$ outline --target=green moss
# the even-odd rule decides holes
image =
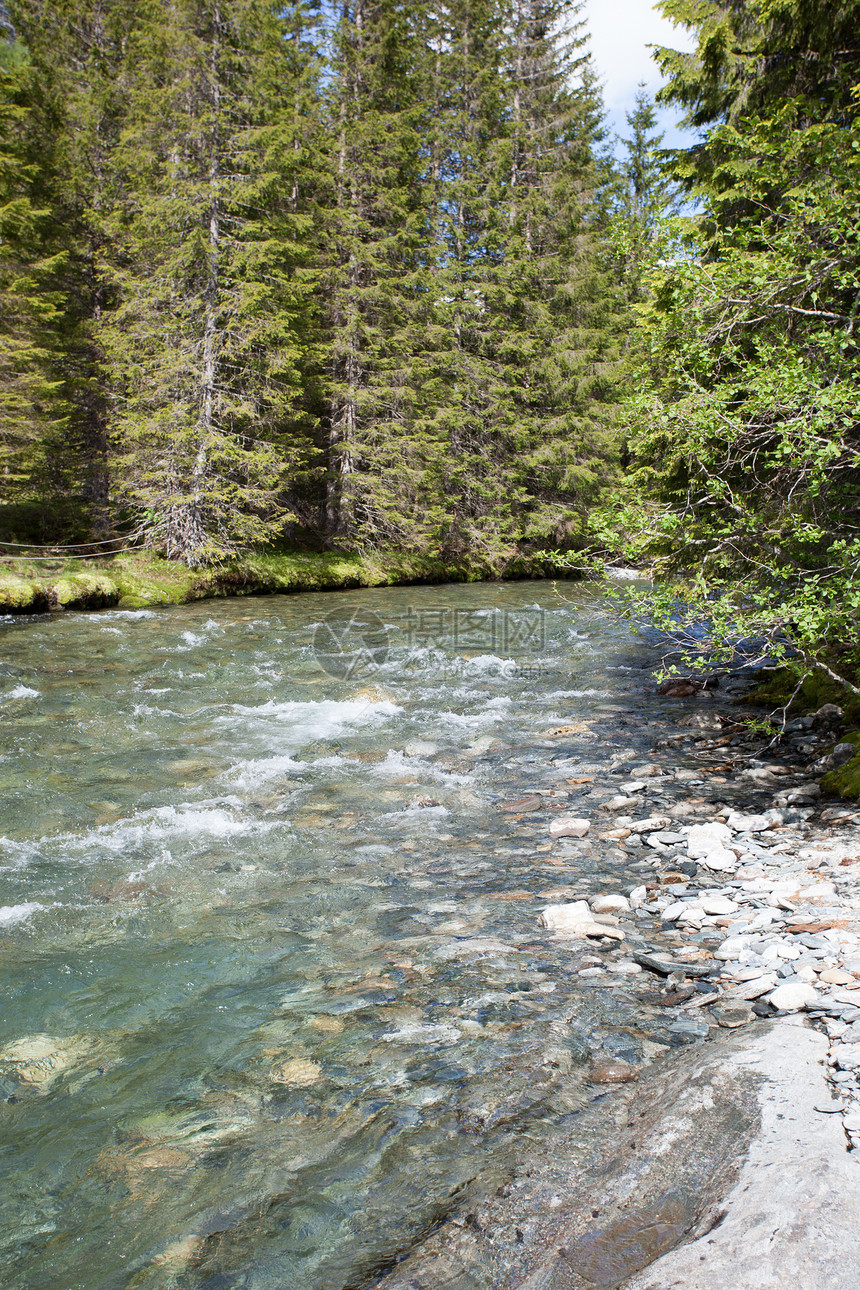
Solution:
[[[118,588],[120,597],[118,604],[123,610],[184,603],[191,599],[196,573],[183,565],[155,558],[131,557],[119,557],[110,562],[111,575]]]
[[[860,700],[821,672],[814,672],[805,678],[796,696],[792,699],[799,675],[789,667],[781,667],[769,673],[766,679],[740,701],[745,704],[749,703],[775,710],[789,704],[789,715],[796,716],[815,711],[828,702],[841,706],[848,722],[860,722]]]
[[[10,573],[0,572],[0,612],[6,613],[39,612],[48,607],[48,599],[44,591],[37,582]]]
[[[213,597],[366,588],[382,586],[481,581],[499,578],[518,579],[570,575],[544,558],[521,556],[508,562],[503,571],[482,559],[449,561],[395,552],[361,554],[332,552],[316,554],[265,551],[196,571],[176,563],[143,555],[122,556],[92,564],[73,560],[11,561],[8,570],[0,574],[0,612],[41,612],[54,608],[92,609],[115,605],[127,609],[176,604]]]
[[[105,573],[98,570],[84,572],[72,573],[53,582],[50,586],[50,593],[55,604],[60,608],[93,609],[115,606],[120,598],[120,592],[115,582]]]
[[[860,729],[840,734],[838,743],[850,743],[858,750],[856,755],[850,760],[837,768],[826,773],[820,780],[822,792],[855,801],[860,800]],[[826,751],[832,751],[835,744]]]

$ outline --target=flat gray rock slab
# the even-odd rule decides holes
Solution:
[[[860,1288],[860,1162],[848,1152],[840,1117],[815,1112],[814,1105],[831,1100],[822,1065],[828,1047],[824,1036],[810,1029],[784,1023],[751,1041],[729,1059],[734,1066],[761,1072],[765,1079],[760,1088],[761,1123],[736,1182],[721,1203],[726,1216],[710,1233],[661,1257],[625,1284],[626,1290],[844,1290]]]
[[[823,1067],[828,1041],[799,1018],[787,1018],[722,1035],[697,1050],[678,1052],[643,1073],[639,1086],[626,1085],[572,1119],[572,1125],[544,1143],[538,1155],[525,1156],[508,1184],[482,1195],[479,1184],[436,1230],[400,1256],[391,1272],[367,1283],[384,1290],[690,1290],[856,1290],[860,1285],[860,1165],[849,1152],[840,1117],[814,1111],[831,1098]]]

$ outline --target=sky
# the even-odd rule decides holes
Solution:
[[[585,0],[582,16],[590,33],[590,47],[604,87],[604,98],[612,131],[622,135],[629,133],[624,114],[633,108],[638,83],[644,81],[652,95],[661,84],[661,78],[647,45],[662,44],[678,49],[693,48],[687,31],[675,27],[659,13],[650,0]],[[691,137],[676,128],[676,109],[660,109],[660,127],[665,133],[665,146],[681,145]]]

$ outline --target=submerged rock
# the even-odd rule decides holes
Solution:
[[[621,1060],[608,1060],[606,1061],[594,1061],[588,1070],[587,1077],[592,1084],[617,1084],[629,1082],[638,1078],[637,1071],[626,1062]]]
[[[860,1284],[860,1163],[845,1151],[840,1116],[815,1114],[813,1107],[830,1100],[821,1065],[826,1038],[790,1020],[722,1035],[690,1057],[688,1050],[641,1075],[638,1084],[623,1084],[576,1117],[576,1126],[521,1161],[519,1171],[505,1188],[489,1187],[484,1198],[470,1194],[444,1223],[391,1270],[368,1283],[377,1290],[565,1290],[624,1287],[628,1290],[781,1290],[792,1284],[807,1290],[828,1290]]]
[[[60,1038],[41,1033],[24,1037],[8,1045],[0,1051],[0,1076],[11,1076],[18,1082],[40,1091],[47,1091],[61,1076],[79,1066],[97,1047],[97,1041],[91,1036],[75,1035]]]
[[[590,831],[590,820],[583,818],[561,816],[551,822],[548,830],[550,838],[554,839],[564,837],[582,838]]]
[[[310,1060],[299,1058],[293,1058],[273,1067],[270,1072],[270,1078],[273,1082],[298,1087],[308,1087],[318,1082],[322,1076],[322,1068],[316,1063]]]

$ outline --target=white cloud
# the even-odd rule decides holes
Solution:
[[[626,133],[625,113],[632,108],[638,84],[644,81],[652,95],[661,83],[660,73],[651,56],[650,44],[665,45],[678,49],[692,49],[690,34],[684,28],[677,28],[661,15],[650,0],[585,0],[581,15],[590,34],[590,47],[604,87],[604,98],[612,128],[620,133]],[[674,128],[678,114],[674,109],[661,110],[661,126],[667,133],[666,143],[680,142],[682,136]]]

